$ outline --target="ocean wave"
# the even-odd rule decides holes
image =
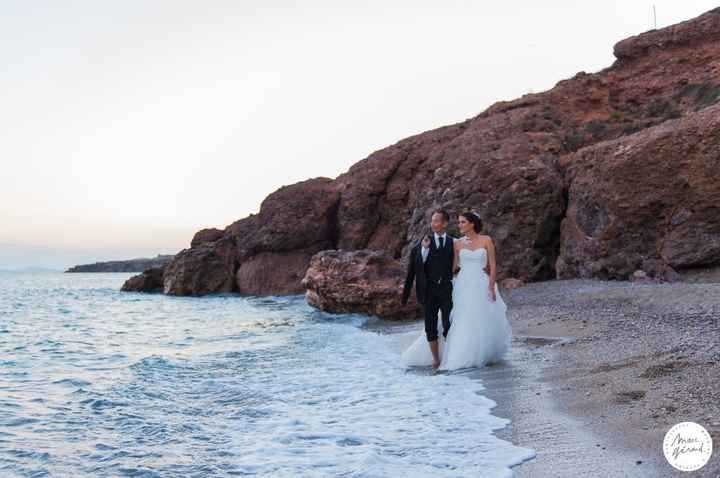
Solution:
[[[308,307],[302,295],[253,298],[224,294],[199,299],[127,294],[118,291],[124,276],[108,274],[76,276],[47,274],[12,282],[12,274],[0,277],[0,310],[9,311],[2,322],[0,386],[4,393],[0,415],[0,453],[11,458],[3,470],[15,475],[207,477],[251,474],[269,477],[326,476],[484,476],[489,478],[508,476],[509,466],[526,458],[529,451],[496,438],[492,432],[507,425],[507,420],[491,415],[495,403],[482,395],[483,384],[458,374],[431,375],[407,372],[399,363],[400,334],[377,333],[367,326],[377,319],[355,314],[328,314]],[[27,303],[22,309],[12,308],[20,296]]]

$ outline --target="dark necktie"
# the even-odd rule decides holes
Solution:
[[[441,249],[444,248],[444,236],[441,236],[439,237],[440,241],[440,247]]]

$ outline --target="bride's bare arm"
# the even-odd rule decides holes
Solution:
[[[490,269],[489,273],[490,281],[490,286],[491,290],[494,290],[496,278],[496,253],[494,245],[492,239],[488,236],[487,246],[488,258],[488,264]]]
[[[453,275],[457,275],[459,271],[458,264],[459,246],[459,242],[460,241],[457,240],[453,241],[453,247],[454,251],[453,256],[453,265],[452,269],[453,271]]]

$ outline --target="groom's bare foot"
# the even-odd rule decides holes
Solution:
[[[430,341],[429,344],[432,356],[432,366],[433,370],[437,370],[440,364],[438,345],[438,343],[437,338],[436,340]]]

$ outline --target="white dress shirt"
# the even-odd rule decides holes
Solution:
[[[447,233],[439,234],[435,232],[434,235],[435,244],[438,249],[440,246],[440,238],[443,238],[445,244],[447,244]],[[425,262],[429,254],[429,248],[423,247],[421,247],[421,251],[423,260],[423,262]]]

